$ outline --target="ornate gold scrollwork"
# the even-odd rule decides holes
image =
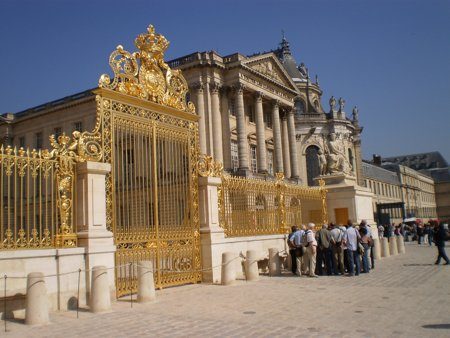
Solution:
[[[319,182],[319,189],[321,197],[322,207],[322,218],[323,224],[327,224],[328,222],[327,204],[326,197],[328,191],[325,187],[325,181],[322,179],[320,179]]]
[[[77,236],[74,232],[72,219],[73,205],[73,190],[75,170],[75,164],[78,162],[84,162],[88,160],[99,161],[102,157],[103,152],[100,145],[101,137],[99,132],[94,131],[94,133],[74,131],[71,138],[63,133],[56,140],[54,135],[50,135],[50,143],[53,149],[52,151],[42,150],[42,157],[47,160],[54,159],[58,162],[55,164],[56,172],[56,177],[58,193],[57,198],[57,205],[59,210],[60,222],[55,242],[56,247],[71,247],[77,245]]]
[[[131,54],[120,45],[111,53],[109,62],[114,74],[114,78],[111,83],[110,75],[104,74],[99,78],[99,87],[108,88],[119,92],[151,101],[191,113],[195,113],[195,108],[192,102],[187,101],[186,97],[188,90],[188,85],[180,70],[172,70],[164,60],[164,54],[170,43],[163,35],[155,33],[155,28],[151,25],[147,28],[147,33],[140,34],[135,40],[135,45],[139,51]]]
[[[220,161],[215,161],[212,157],[204,154],[200,154],[197,164],[197,169],[199,176],[204,177],[221,177],[223,173],[223,165]]]

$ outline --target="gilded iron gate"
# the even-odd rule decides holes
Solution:
[[[139,35],[134,42],[140,52],[131,54],[120,47],[110,55],[110,64],[115,74],[112,82],[107,74],[100,78],[97,94],[98,116],[100,117],[105,161],[111,162],[112,172],[107,178],[107,223],[114,236],[117,247],[116,256],[116,295],[121,296],[136,291],[136,264],[143,260],[153,260],[156,287],[163,287],[198,282],[201,278],[200,248],[198,206],[197,164],[199,151],[198,146],[198,125],[193,104],[186,100],[187,84],[181,73],[170,69],[163,59],[163,54],[168,45],[167,40],[150,26],[147,33]]]

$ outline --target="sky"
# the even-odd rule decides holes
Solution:
[[[327,108],[330,95],[345,98],[348,115],[355,104],[359,109],[360,124],[364,126],[362,144],[364,158],[371,159],[374,153],[384,157],[432,151],[440,151],[450,163],[450,0],[369,0],[261,1],[230,0],[158,1],[42,0],[38,1],[0,0],[0,20],[1,66],[3,78],[0,82],[0,113],[16,112],[95,87],[101,74],[110,72],[108,60],[110,54],[119,43],[130,51],[135,51],[133,40],[151,24],[172,43],[165,55],[168,60],[198,51],[214,50],[223,55],[239,52],[244,55],[275,49],[280,41],[283,29],[298,64],[304,61],[312,76],[318,74],[323,93],[322,104]]]

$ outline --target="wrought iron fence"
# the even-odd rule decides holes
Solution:
[[[224,230],[227,237],[281,234],[287,233],[292,225],[299,225],[305,221],[314,221],[319,225],[323,222],[327,222],[326,197],[326,190],[322,180],[319,187],[306,187],[285,183],[283,174],[277,174],[275,181],[270,181],[222,175],[222,183],[219,189],[219,209],[220,225]],[[302,208],[303,204],[315,200],[318,214],[303,215]]]

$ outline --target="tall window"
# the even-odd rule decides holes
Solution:
[[[19,138],[19,147],[20,147],[24,148],[25,146],[25,136],[23,136]]]
[[[274,175],[273,160],[273,150],[267,150],[267,160],[268,174],[273,176]]]
[[[254,123],[255,121],[254,107],[251,105],[250,104],[247,108],[247,112],[249,117],[249,122],[250,122]]]
[[[295,102],[295,112],[297,115],[302,114],[305,112],[305,106],[303,101],[301,100],[299,100]]]
[[[42,132],[39,132],[35,134],[35,145],[36,149],[41,149],[43,146],[43,136]]]
[[[54,132],[56,140],[62,133],[62,128],[60,127],[56,127],[55,129],[54,127]]]
[[[272,114],[270,113],[266,113],[268,114],[265,114],[264,118],[264,122],[265,122],[267,128],[272,128]]]
[[[232,116],[236,116],[235,99],[230,99],[229,104],[229,109],[230,113]]]
[[[235,172],[237,171],[239,166],[238,151],[238,145],[236,141],[232,140],[231,143],[231,161],[233,172]]]
[[[80,120],[79,122],[75,122],[74,125],[74,130],[77,131],[81,132],[82,130],[82,123]]]
[[[320,170],[318,153],[319,149],[317,146],[309,146],[306,150],[307,175],[307,181],[309,186],[313,186],[318,184],[314,179],[318,176],[320,175]]]
[[[251,170],[253,173],[257,173],[257,150],[256,146],[252,145],[250,146],[251,162]]]

